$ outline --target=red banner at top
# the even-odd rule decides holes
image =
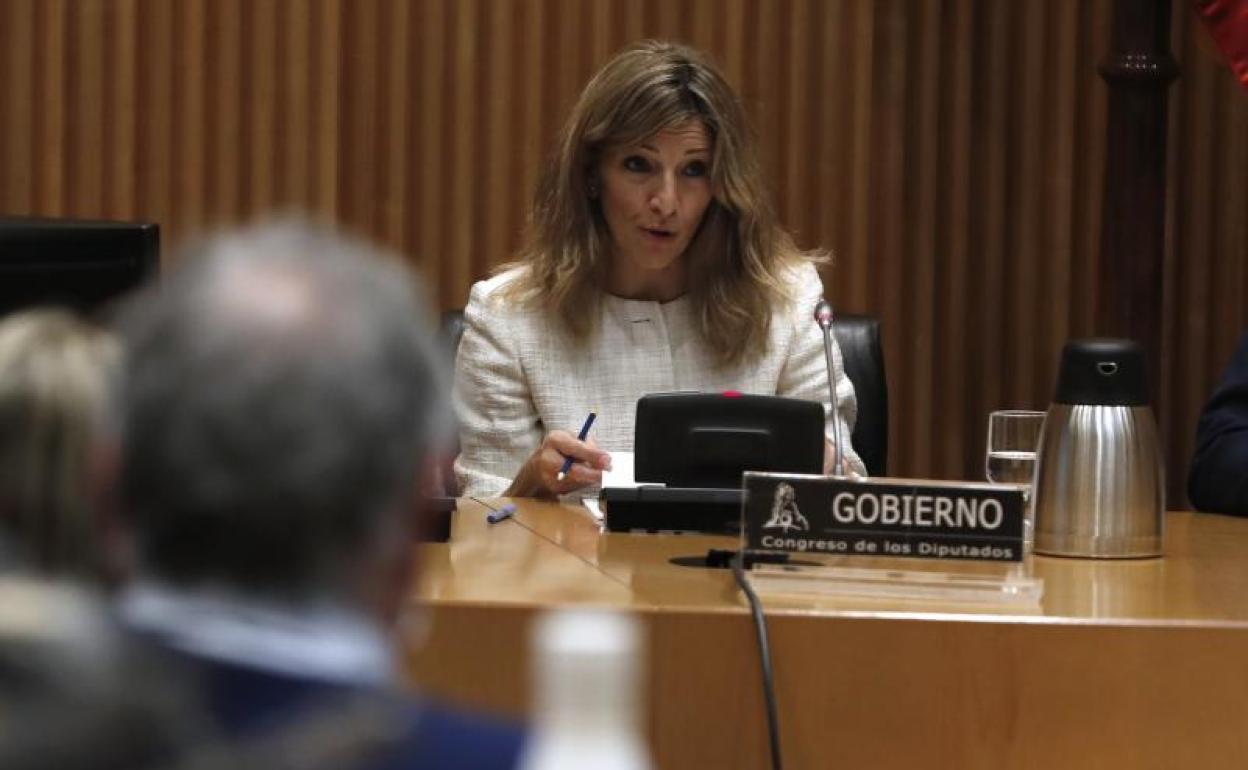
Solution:
[[[1227,58],[1231,68],[1241,85],[1248,90],[1248,0],[1195,0],[1196,9],[1220,49]]]

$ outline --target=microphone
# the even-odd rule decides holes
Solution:
[[[833,316],[833,311],[831,306],[825,299],[820,298],[816,304],[814,311],[814,319],[822,330],[829,331],[831,327]]]
[[[821,329],[823,334],[826,369],[833,419],[833,434],[836,447],[836,461],[833,467],[833,475],[841,477],[845,476],[844,456],[837,393],[839,384],[834,363],[832,334],[833,312],[832,306],[824,299],[820,298],[814,307],[814,319]]]

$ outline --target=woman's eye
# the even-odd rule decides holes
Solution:
[[[630,155],[625,158],[623,162],[623,167],[627,170],[633,172],[646,172],[650,170],[651,166],[649,162],[644,157],[636,155]]]
[[[690,163],[684,167],[683,172],[686,177],[702,177],[706,176],[708,172],[707,163],[701,160],[697,160]]]

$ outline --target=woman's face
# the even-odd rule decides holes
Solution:
[[[700,120],[691,119],[671,129],[665,130],[637,144],[614,147],[605,153],[599,168],[601,206],[612,240],[607,291],[623,297],[668,301],[686,292],[687,263],[684,254],[700,224],[712,197],[709,177],[711,146],[704,126]]]

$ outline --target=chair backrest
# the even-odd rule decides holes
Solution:
[[[439,328],[439,341],[447,355],[450,362],[454,362],[458,347],[464,328],[463,310],[459,309],[446,310],[441,314]]]
[[[833,329],[842,357],[846,374],[854,385],[857,403],[857,417],[851,439],[853,447],[863,461],[869,474],[874,477],[887,475],[888,438],[889,428],[888,393],[878,319],[872,316],[843,314],[834,318]]]
[[[846,374],[854,385],[857,397],[857,418],[851,438],[853,446],[863,461],[870,476],[881,476],[887,474],[888,420],[888,396],[878,319],[871,316],[846,314],[834,318],[833,331],[841,351]],[[453,361],[463,330],[463,314],[461,310],[448,310],[441,315],[440,338],[449,359]]]

